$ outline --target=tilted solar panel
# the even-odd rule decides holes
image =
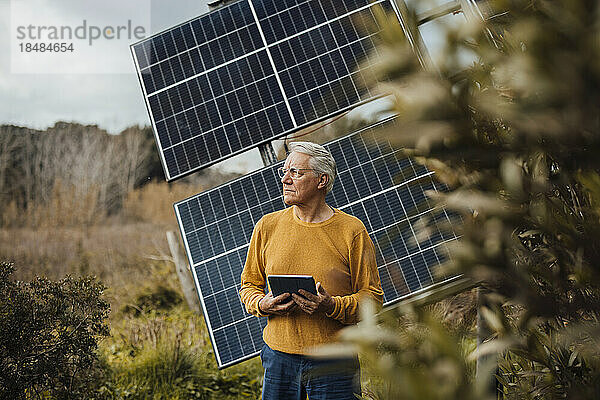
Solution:
[[[364,223],[376,247],[378,267],[384,293],[384,304],[389,305],[432,284],[432,269],[442,261],[444,243],[455,238],[454,234],[438,228],[438,223],[450,221],[444,209],[434,209],[424,194],[425,190],[443,190],[442,185],[433,179],[433,173],[403,155],[401,151],[394,151],[388,143],[373,140],[376,128],[394,123],[394,119],[390,119],[325,145],[332,153],[338,165],[338,179],[327,198],[328,204],[360,218]],[[275,172],[284,162],[280,162],[175,204],[175,209],[190,264],[192,268],[219,367],[225,367],[257,355],[262,346],[262,329],[267,321],[247,314],[239,298],[240,279],[253,227],[264,214],[284,208],[280,180]],[[414,224],[422,217],[428,218],[434,233],[426,239],[416,240]]]
[[[173,180],[311,124],[376,97],[364,84],[364,75],[370,67],[365,65],[358,71],[359,64],[372,49],[379,29],[373,13],[375,7],[393,8],[391,0],[357,0],[340,2],[332,0],[240,0],[132,45],[132,52],[167,179]]]

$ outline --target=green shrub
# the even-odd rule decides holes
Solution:
[[[51,397],[61,399],[87,397],[94,390],[100,371],[97,367],[97,357],[96,353],[98,338],[108,335],[107,319],[109,311],[108,303],[102,299],[104,287],[93,278],[65,278],[59,281],[37,278],[30,282],[12,281],[10,277],[14,269],[10,263],[0,263],[0,398],[13,399]]]

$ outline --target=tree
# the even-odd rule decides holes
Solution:
[[[111,135],[94,125],[86,126],[74,123],[57,122],[54,126],[42,131],[10,126],[0,126],[0,199],[5,199],[0,204],[0,217],[4,214],[5,223],[15,220],[22,224],[25,218],[30,225],[38,226],[49,223],[62,225],[89,224],[97,221],[108,214],[113,214],[119,211],[125,198],[131,190],[145,183],[160,165],[154,147],[150,128],[131,127],[116,135]]]
[[[13,265],[2,262],[0,266],[0,399],[43,398],[49,393],[54,398],[83,398],[94,390],[98,372],[96,351],[98,339],[109,334],[107,320],[110,305],[102,298],[104,287],[94,279],[89,277],[76,279],[68,277],[56,282],[45,278],[37,278],[30,282],[11,281],[10,276],[14,270]]]

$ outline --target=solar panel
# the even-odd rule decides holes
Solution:
[[[439,224],[450,221],[450,217],[445,210],[434,208],[425,195],[425,190],[446,190],[443,186],[433,178],[433,173],[391,147],[388,143],[374,140],[377,128],[395,123],[393,118],[324,145],[332,152],[338,166],[338,179],[327,198],[328,204],[362,219],[375,245],[378,267],[384,293],[384,304],[389,305],[410,294],[425,288],[433,283],[432,269],[443,260],[445,243],[456,238],[455,234],[439,228]],[[262,331],[267,319],[254,317],[246,312],[239,297],[240,279],[253,227],[264,214],[284,208],[280,181],[276,171],[284,162],[275,164],[175,204],[175,210],[203,308],[219,367],[225,367],[257,355],[263,345]],[[425,239],[417,241],[414,225],[422,217],[428,218],[433,234]]]
[[[364,84],[364,75],[371,66],[365,65],[359,70],[358,65],[373,48],[379,29],[373,13],[375,7],[394,9],[391,0],[355,0],[342,2],[331,0],[241,0],[189,21],[132,45],[132,52],[167,179],[172,180],[297,130],[376,97]]]

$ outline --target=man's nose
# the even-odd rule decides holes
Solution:
[[[292,181],[289,170],[288,172],[287,170],[286,172],[282,178],[281,177],[281,182],[284,183],[291,184],[292,182]]]

